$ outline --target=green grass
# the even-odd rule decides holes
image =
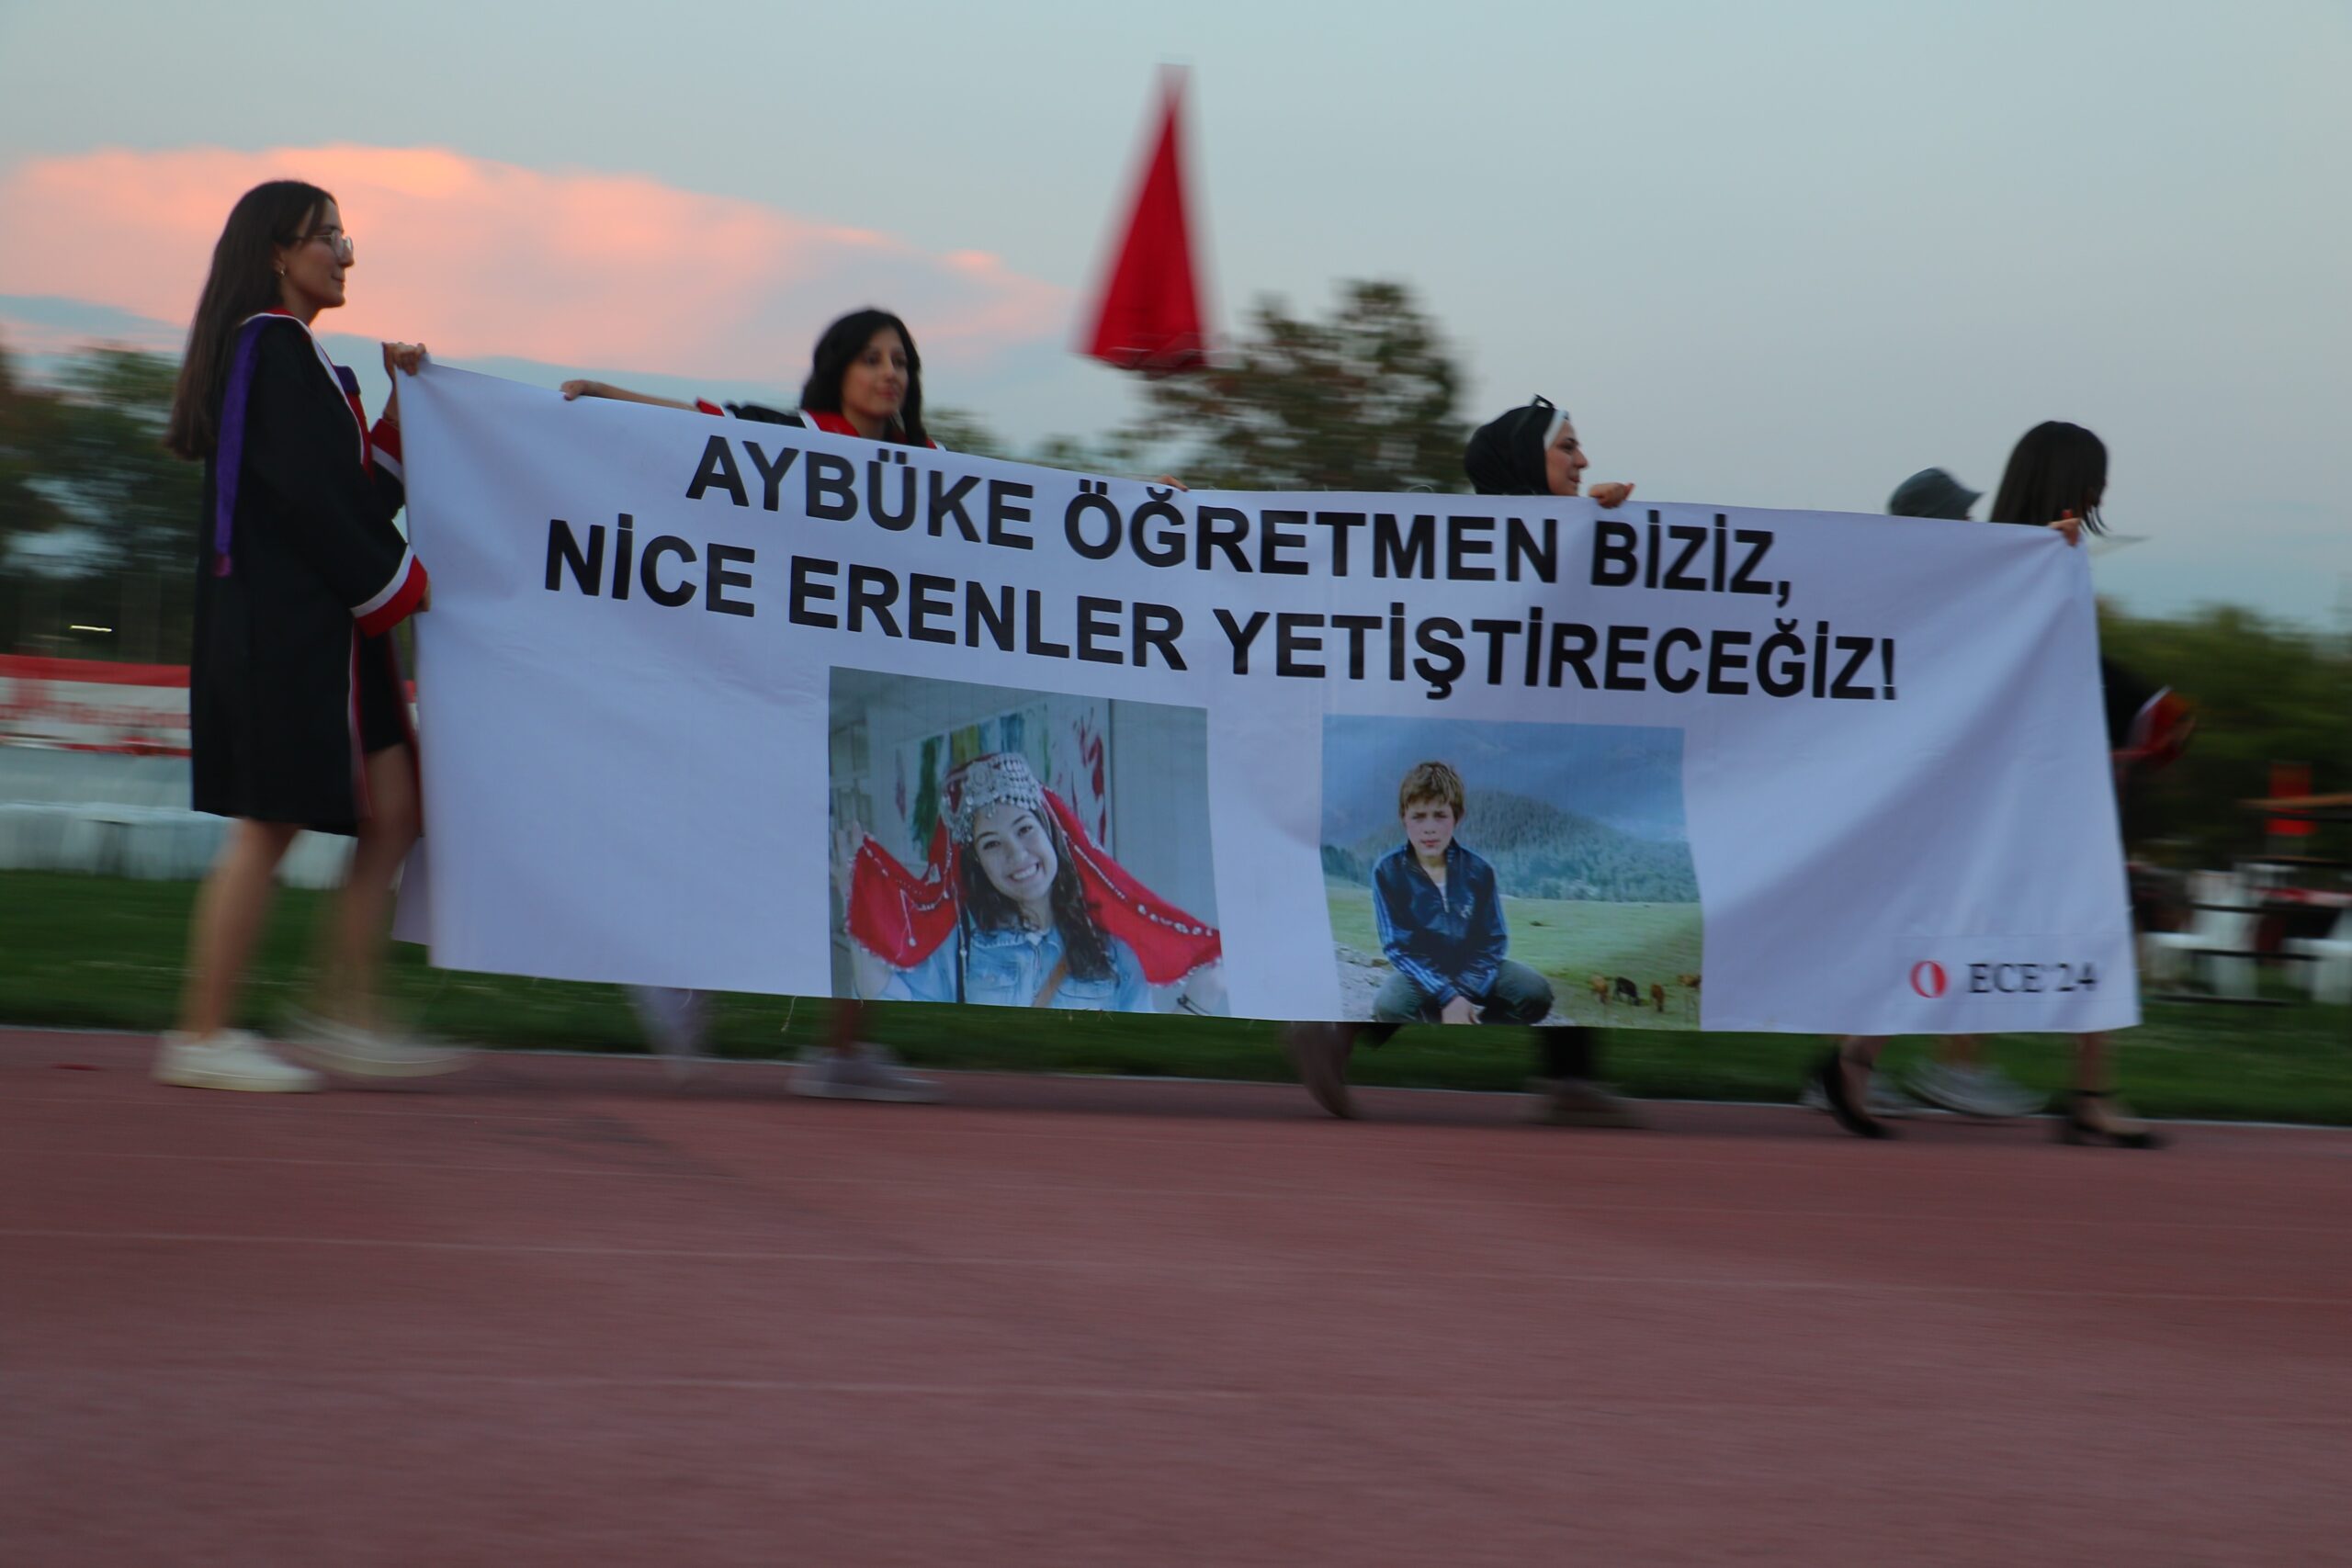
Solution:
[[[1687,991],[1674,983],[1680,974],[1702,974],[1702,911],[1697,904],[1600,903],[1505,897],[1502,900],[1511,958],[1536,969],[1553,982],[1555,1007],[1576,1022],[1602,1027],[1688,1030]],[[1382,952],[1368,886],[1329,882],[1327,892],[1334,940],[1369,956]],[[1589,987],[1593,976],[1632,978],[1641,1000],[1637,1007],[1601,999]],[[1665,1012],[1657,1012],[1649,992],[1654,982],[1666,987]]]
[[[154,1031],[168,1024],[179,992],[191,886],[28,873],[0,874],[0,1021]],[[2301,1004],[2267,1010],[2152,1003],[2145,1026],[2120,1036],[2123,1087],[2137,1107],[2156,1114],[2352,1123],[2352,1010]],[[1287,1077],[1271,1023],[903,1005],[873,1007],[868,1032],[918,1063],[942,1066],[1269,1079]],[[415,948],[396,948],[390,988],[410,1019],[435,1032],[494,1045],[635,1051],[644,1047],[625,999],[614,987],[432,970]],[[1788,1100],[1823,1043],[1812,1035],[1702,1033],[1651,1028],[1605,1030],[1602,1055],[1610,1079],[1634,1095]],[[1530,1071],[1533,1052],[1523,1031],[1408,1030],[1385,1048],[1358,1055],[1358,1082],[1493,1090],[1517,1088]],[[822,1001],[729,994],[719,1006],[715,1045],[725,1055],[752,1058],[787,1055],[823,1037],[830,1008]],[[300,996],[308,936],[322,896],[282,891],[244,1007],[247,1021],[268,1027]],[[1993,1036],[1991,1055],[2025,1082],[2052,1091],[2064,1084],[2068,1043],[2055,1036]],[[1925,1044],[1907,1039],[1893,1048],[1898,1061]]]

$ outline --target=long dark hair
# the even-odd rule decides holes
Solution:
[[[891,439],[920,446],[931,444],[922,418],[922,399],[920,355],[911,334],[900,317],[870,306],[843,316],[828,326],[814,347],[811,369],[800,395],[800,407],[814,412],[841,413],[841,390],[845,373],[877,333],[887,328],[896,331],[906,347],[908,367],[907,390]]]
[[[232,343],[242,321],[280,302],[279,282],[272,264],[274,248],[292,244],[303,237],[314,217],[334,197],[321,187],[300,181],[278,179],[253,187],[233,206],[214,251],[210,267],[188,335],[165,435],[166,447],[180,457],[200,461],[211,454],[217,442],[220,407]]]
[[[1034,813],[1047,835],[1057,855],[1057,868],[1048,894],[1056,926],[1063,936],[1065,956],[1072,977],[1086,980],[1108,980],[1114,976],[1108,938],[1088,900],[1067,839],[1049,807]],[[975,850],[967,845],[959,857],[959,874],[965,916],[979,930],[1019,928],[1022,919],[1017,907],[990,883]]]
[[[2107,531],[2099,511],[2107,477],[2108,457],[2104,443],[2091,431],[2073,423],[2052,421],[2038,424],[2020,438],[2011,455],[1989,513],[1992,521],[2047,525],[2071,511],[2081,519],[2086,530],[2097,535]]]

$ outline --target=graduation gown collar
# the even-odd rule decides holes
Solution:
[[[285,321],[302,331],[331,380],[337,386],[355,421],[358,458],[364,470],[371,468],[370,445],[358,383],[354,373],[332,360],[310,325],[283,309],[273,308],[256,313],[243,321],[223,394],[216,454],[212,572],[219,577],[230,576],[234,569],[232,549],[234,515],[242,468],[247,411],[262,330],[272,321]]]

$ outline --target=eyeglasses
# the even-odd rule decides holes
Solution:
[[[335,228],[325,228],[303,237],[303,243],[316,241],[326,244],[340,262],[347,265],[356,258],[353,238],[345,231]]]

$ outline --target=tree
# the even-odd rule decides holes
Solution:
[[[0,645],[151,660],[184,658],[192,604],[194,544],[202,485],[202,469],[171,456],[161,444],[176,378],[176,364],[165,357],[100,346],[68,359],[54,388],[28,385],[0,357],[0,550],[10,552],[11,597],[0,604]],[[27,568],[17,547],[37,536],[69,544],[37,567]],[[114,627],[107,643],[86,647],[61,640],[74,623]]]
[[[2308,762],[2316,793],[2352,791],[2352,649],[2343,639],[2269,621],[2242,607],[2209,606],[2177,619],[2142,618],[2102,605],[2101,628],[2103,654],[2152,684],[2174,686],[2195,708],[2199,726],[2188,752],[2169,768],[2135,783],[2125,795],[2125,820],[2134,850],[2154,849],[2192,865],[2221,865],[2262,845],[2262,820],[2239,802],[2268,794],[2272,761]]]
[[[55,390],[23,382],[5,347],[0,347],[0,558],[5,558],[18,540],[50,533],[71,520],[40,483],[48,469],[47,454],[56,446],[60,396]]]
[[[1089,439],[1052,434],[1024,453],[999,434],[980,415],[958,408],[925,412],[925,428],[941,447],[963,455],[1001,459],[1089,474],[1126,474],[1138,472],[1145,457],[1130,433],[1114,431]]]
[[[926,411],[924,423],[929,434],[943,449],[961,454],[985,457],[1013,458],[1017,457],[977,414],[959,409],[942,408]]]
[[[941,446],[971,455],[1007,457],[1065,470],[1105,474],[1174,473],[1193,488],[1383,491],[1463,489],[1461,454],[1467,428],[1456,412],[1462,379],[1439,331],[1401,283],[1360,280],[1341,283],[1333,312],[1323,321],[1293,318],[1279,299],[1262,299],[1250,313],[1249,334],[1209,368],[1144,382],[1146,412],[1132,423],[1088,437],[1051,436],[1021,454],[969,412],[942,409],[925,419]]]
[[[79,527],[95,536],[107,570],[169,570],[185,578],[193,557],[193,538],[202,488],[202,468],[169,454],[163,444],[177,376],[177,365],[164,356],[101,346],[69,360],[61,378],[62,417],[44,482]]]
[[[1464,426],[1457,412],[1462,379],[1440,333],[1402,283],[1358,280],[1341,284],[1335,310],[1323,321],[1293,318],[1277,299],[1264,299],[1250,311],[1249,334],[1210,369],[1147,383],[1147,415],[1122,434],[1127,446],[1159,450],[1156,463],[1196,488],[1389,491],[1461,489]]]

